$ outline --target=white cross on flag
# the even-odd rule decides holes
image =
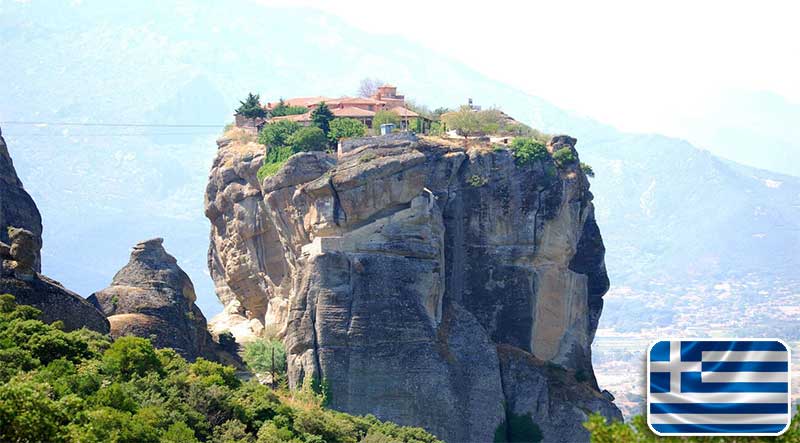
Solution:
[[[790,351],[781,340],[736,339],[728,340],[660,341],[653,344],[648,351],[648,382],[647,411],[648,424],[657,435],[756,435],[767,436],[780,435],[788,428],[791,418],[790,385]]]

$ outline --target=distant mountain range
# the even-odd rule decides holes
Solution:
[[[406,96],[432,107],[456,106],[469,98],[485,106],[497,105],[514,117],[544,131],[576,135],[582,160],[591,164],[598,175],[592,182],[598,220],[607,248],[607,263],[612,285],[650,290],[654,282],[709,282],[756,273],[765,278],[796,272],[800,259],[800,179],[748,167],[720,159],[682,140],[656,135],[628,134],[563,110],[547,102],[481,76],[462,65],[402,39],[370,35],[353,29],[331,16],[307,10],[266,8],[243,0],[192,7],[180,2],[152,1],[118,4],[90,0],[56,8],[50,3],[3,3],[0,7],[0,122],[19,121],[96,123],[219,124],[219,128],[83,126],[26,126],[0,123],[20,175],[42,212],[44,227],[43,271],[85,296],[108,285],[115,271],[127,261],[129,244],[160,235],[195,283],[200,308],[210,317],[220,310],[206,268],[209,226],[203,214],[203,194],[217,137],[240,99],[252,90],[266,99],[295,96],[353,94],[361,77],[379,77],[395,83]],[[761,146],[753,145],[753,156],[769,154]],[[581,69],[578,63],[560,69]]]

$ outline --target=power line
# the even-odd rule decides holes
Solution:
[[[33,121],[0,121],[0,125],[19,125],[42,126],[75,126],[98,127],[157,127],[180,128],[220,128],[226,126],[223,124],[163,124],[141,123],[89,123],[67,122],[55,122]]]
[[[133,133],[117,134],[106,133],[100,134],[32,134],[28,133],[18,134],[3,134],[4,136],[11,137],[73,137],[77,138],[84,137],[135,137],[158,136],[175,136],[198,135],[208,135],[217,134],[217,132],[184,132],[182,133],[178,132],[176,133],[141,133],[131,134]]]

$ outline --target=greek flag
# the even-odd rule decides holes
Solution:
[[[787,429],[791,420],[790,391],[789,348],[779,340],[737,340],[660,341],[653,344],[648,353],[648,378],[647,415],[649,427],[658,435],[779,435]]]

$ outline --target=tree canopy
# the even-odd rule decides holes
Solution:
[[[249,93],[247,98],[243,101],[240,101],[240,106],[235,111],[236,115],[241,115],[248,118],[266,118],[267,114],[265,109],[260,105],[260,95]]]
[[[327,135],[330,129],[330,122],[335,118],[333,114],[325,103],[321,102],[314,110],[311,115],[311,119],[314,125],[319,128]]]
[[[380,421],[371,416],[357,417],[323,408],[325,397],[313,390],[314,382],[309,377],[301,390],[271,389],[253,380],[244,382],[236,378],[235,368],[200,359],[190,364],[172,349],[154,349],[149,340],[135,337],[120,338],[112,343],[108,337],[85,329],[71,332],[61,331],[58,322],[48,325],[37,319],[41,311],[28,306],[17,306],[12,295],[0,295],[0,442],[108,442],[112,443],[205,442],[324,442],[397,441],[412,443],[435,443],[437,439],[420,428],[403,427]]]
[[[365,135],[367,131],[367,127],[361,122],[355,119],[347,118],[337,118],[331,121],[328,136],[331,142],[335,143],[344,138],[361,137]]]
[[[281,98],[278,104],[274,106],[270,112],[271,117],[277,117],[281,116],[292,115],[304,114],[309,110],[303,106],[290,106],[286,105],[283,99]]]
[[[445,114],[441,116],[448,129],[454,130],[460,135],[464,137],[469,137],[482,136],[496,132],[500,129],[502,122],[502,115],[499,110],[493,109],[478,111],[474,110],[467,106],[464,106],[457,111]]]

